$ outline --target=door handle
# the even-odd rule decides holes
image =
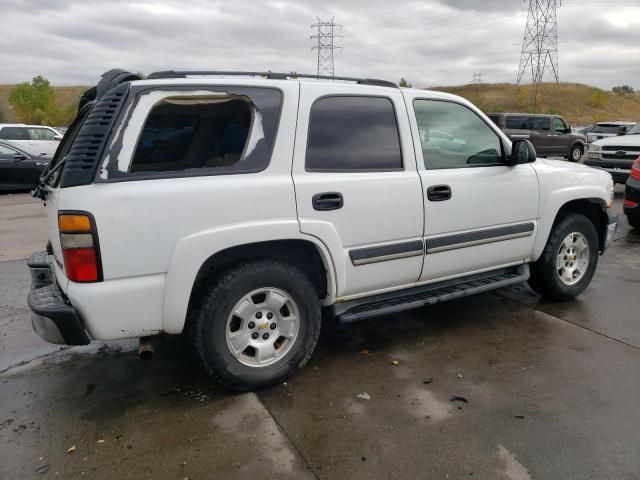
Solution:
[[[427,192],[427,196],[428,200],[433,201],[444,201],[450,199],[452,195],[451,189],[449,185],[436,185],[428,187]]]
[[[325,192],[313,195],[312,200],[312,204],[314,209],[318,211],[324,211],[340,209],[344,204],[344,202],[342,194],[338,192]]]

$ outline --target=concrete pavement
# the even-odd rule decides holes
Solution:
[[[270,478],[372,479],[407,478],[444,479],[640,479],[640,260],[640,235],[630,231],[624,217],[613,247],[602,258],[593,284],[578,301],[561,304],[542,302],[526,285],[344,327],[326,321],[318,348],[309,364],[286,384],[255,394],[234,395],[211,383],[181,338],[166,338],[158,342],[153,362],[140,362],[135,355],[135,342],[111,342],[64,349],[46,344],[31,332],[25,299],[28,277],[24,260],[4,261],[0,270],[0,479],[37,478],[151,479]],[[33,250],[41,248],[45,240],[28,238],[15,244],[39,243]],[[36,205],[24,207],[26,216],[36,211]],[[20,258],[20,249],[5,258]],[[19,226],[1,227],[20,231]]]

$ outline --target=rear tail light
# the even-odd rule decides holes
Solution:
[[[97,234],[92,215],[82,212],[65,213],[61,212],[58,216],[61,246],[63,254],[65,271],[68,278],[73,281],[86,283],[91,282],[97,282],[102,280],[102,275]]]
[[[633,178],[640,180],[640,157],[638,157],[633,164],[630,173]]]
[[[623,202],[623,206],[626,207],[631,208],[635,208],[638,204],[639,203],[626,199]]]

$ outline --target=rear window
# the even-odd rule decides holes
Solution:
[[[611,124],[596,124],[590,132],[591,133],[607,133],[616,134],[619,132],[621,125]]]
[[[276,130],[281,100],[281,92],[274,89],[246,89],[251,95],[231,94],[193,95],[183,94],[165,97],[151,108],[139,137],[128,173],[133,175],[166,174],[176,173],[210,175],[221,173],[237,173],[263,170],[268,165]]]
[[[29,130],[25,127],[5,127],[0,130],[0,139],[9,140],[31,140],[31,135],[30,137]]]
[[[489,114],[488,117],[495,125],[500,126],[500,117],[499,115],[495,115]]]
[[[306,158],[306,169],[312,171],[383,171],[402,169],[402,158],[398,128],[394,109],[391,99],[384,97],[356,96],[335,96],[318,99],[311,107]]]

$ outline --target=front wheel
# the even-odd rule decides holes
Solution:
[[[574,299],[584,291],[591,281],[595,272],[598,260],[599,248],[599,242],[597,232],[592,222],[585,216],[578,214],[570,214],[559,219],[552,229],[551,233],[541,256],[535,263],[531,264],[531,276],[528,283],[537,293],[556,300],[563,301]]]
[[[294,266],[278,261],[265,259],[242,263],[219,276],[214,284],[202,293],[190,319],[191,336],[195,347],[208,373],[217,381],[232,390],[245,391],[259,389],[281,382],[307,362],[315,347],[319,336],[321,319],[318,295],[308,278]]]
[[[569,154],[569,160],[572,162],[578,162],[582,156],[583,154],[583,148],[581,145],[577,144],[571,147]]]

